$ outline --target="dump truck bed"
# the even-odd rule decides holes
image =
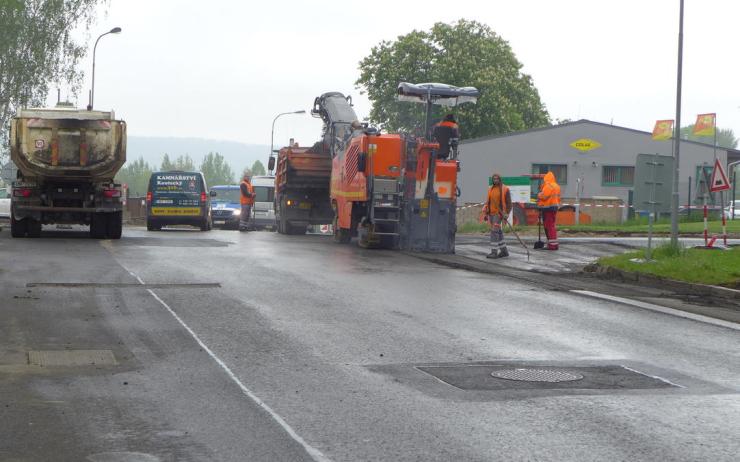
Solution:
[[[288,147],[280,150],[276,172],[276,192],[278,193],[285,188],[323,188],[328,189],[331,175],[332,162],[329,153],[320,153],[312,152],[308,147]]]
[[[11,122],[10,142],[11,146],[11,158],[25,179],[67,181],[84,180],[94,182],[112,181],[115,175],[126,160],[126,123],[116,119],[113,112],[91,111],[72,109],[57,108],[53,109],[22,109]]]

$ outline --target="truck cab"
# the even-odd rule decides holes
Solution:
[[[255,194],[255,202],[252,211],[252,216],[250,219],[250,224],[255,229],[264,229],[269,228],[274,230],[276,227],[276,221],[274,205],[275,180],[275,176],[253,176],[251,182],[253,186]]]

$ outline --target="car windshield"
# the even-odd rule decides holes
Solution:
[[[221,202],[240,203],[240,193],[239,189],[214,189],[216,196],[212,197],[212,202]]]
[[[255,198],[255,202],[273,202],[274,194],[274,187],[266,186],[254,186]]]

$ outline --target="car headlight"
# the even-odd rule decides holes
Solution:
[[[234,211],[233,209],[232,215],[237,216],[241,214],[241,210],[239,209],[235,209]]]

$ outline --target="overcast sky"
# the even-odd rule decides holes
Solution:
[[[115,109],[117,115],[128,122],[130,135],[200,137],[269,145],[272,117],[281,112],[311,108],[315,96],[330,90],[352,95],[360,119],[369,113],[369,103],[353,85],[358,76],[358,63],[380,40],[391,40],[414,29],[429,29],[434,22],[453,22],[462,17],[485,23],[508,42],[539,91],[552,119],[586,119],[650,131],[656,119],[675,118],[677,44],[679,0],[630,0],[612,1],[576,0],[388,1],[358,2],[326,0],[249,2],[228,0],[112,0],[90,32],[90,48],[98,34],[120,25],[123,33],[104,37],[97,48],[96,109]],[[719,127],[730,128],[740,136],[740,62],[737,29],[740,0],[685,0],[684,64],[682,126],[694,122],[697,113],[717,112]],[[280,117],[275,127],[275,145],[284,145],[291,136],[308,145],[319,138],[320,122],[306,115]],[[84,61],[88,89],[91,60]],[[77,103],[86,106],[87,90]]]

